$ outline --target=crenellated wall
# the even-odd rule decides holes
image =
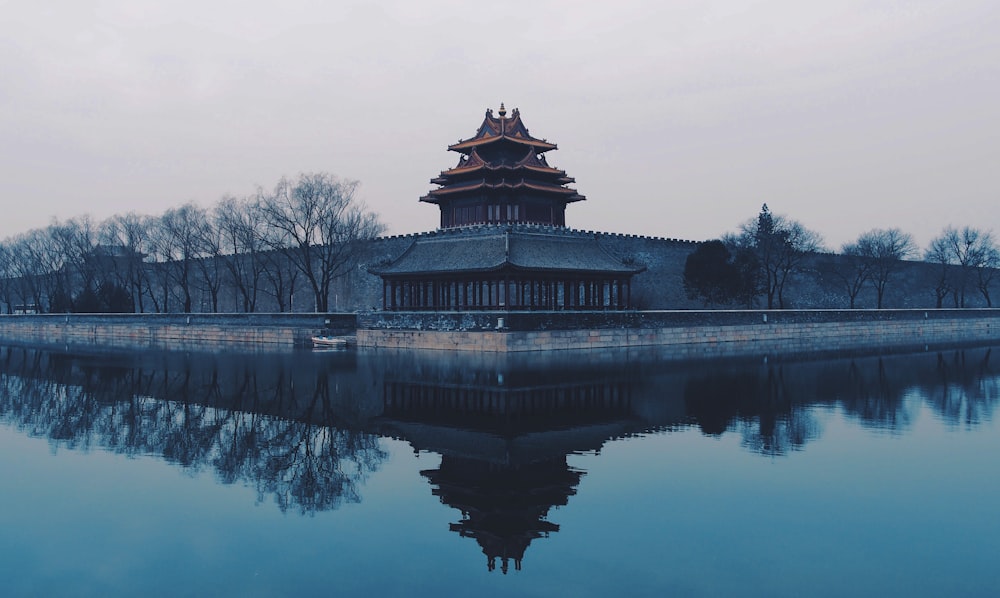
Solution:
[[[626,262],[644,266],[646,270],[634,277],[632,285],[632,303],[639,310],[659,310],[702,309],[706,307],[700,300],[687,297],[683,283],[683,273],[686,260],[700,242],[677,239],[538,226],[547,232],[594,237],[608,253]],[[337,282],[341,300],[330,304],[345,309],[367,310],[381,307],[381,279],[367,271],[367,267],[390,261],[398,257],[419,237],[441,234],[475,234],[480,227],[469,227],[379,238],[366,244],[359,259],[361,265],[347,277]],[[786,283],[784,293],[785,309],[842,309],[850,306],[846,290],[837,272],[842,265],[842,255],[819,253],[808,256]],[[882,307],[895,309],[934,308],[938,305],[935,288],[941,272],[941,265],[918,261],[902,261],[898,271],[892,274],[887,285]],[[874,309],[877,303],[874,287],[866,283],[857,297],[855,307],[861,309]],[[973,280],[968,282],[965,307],[989,307],[984,297],[976,288]],[[953,293],[944,298],[942,307],[957,307],[958,296]],[[992,291],[1000,290],[999,275]],[[766,304],[766,297],[759,297],[757,305]],[[952,277],[960,277],[960,272],[953,268]]]

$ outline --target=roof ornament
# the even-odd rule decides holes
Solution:
[[[500,109],[499,107],[498,113],[501,118],[503,118],[506,116],[507,112],[504,106],[504,102],[501,102]]]

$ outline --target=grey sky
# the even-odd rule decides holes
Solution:
[[[703,240],[720,235],[756,214],[762,202],[820,232],[833,249],[871,227],[902,227],[923,246],[947,224],[1000,228],[1000,4],[995,1],[892,1],[488,2],[174,1],[0,1],[0,238],[88,212],[97,219],[132,210],[153,215],[190,200],[208,207],[225,194],[245,195],[300,171],[327,171],[361,181],[360,195],[398,234],[436,228],[437,209],[416,200],[434,186],[427,181],[458,160],[445,146],[474,133],[487,107],[518,107],[532,133],[560,144],[548,161],[568,172],[587,201],[570,206],[566,222],[576,228]]]

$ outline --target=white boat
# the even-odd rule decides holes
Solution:
[[[317,335],[312,337],[311,339],[315,348],[343,348],[349,346],[349,338],[344,336]]]

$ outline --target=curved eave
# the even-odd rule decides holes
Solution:
[[[575,191],[577,190],[562,187],[529,183],[523,181],[513,184],[505,182],[494,184],[479,181],[473,184],[448,186],[430,191],[427,195],[420,198],[421,201],[431,201],[431,198],[484,189],[503,189],[516,190],[525,189],[558,195],[566,202],[579,201],[586,198]]]
[[[512,186],[513,189],[522,188],[527,188],[538,191],[558,193],[559,194],[568,196],[571,195],[578,195],[577,190],[553,185],[540,184],[522,181]]]
[[[481,146],[505,140],[521,145],[532,147],[541,152],[557,149],[557,145],[552,143],[532,138],[525,138],[502,135],[497,135],[478,138],[474,138],[461,141],[448,147],[449,150],[464,153],[468,150]]]
[[[523,165],[522,167],[529,170],[542,173],[557,175],[564,177],[567,175],[563,170],[551,167],[546,167],[530,165]],[[574,180],[570,178],[569,180]]]
[[[550,167],[545,167],[526,165],[502,165],[476,164],[476,165],[457,167],[440,172],[439,176],[430,181],[437,184],[444,184],[437,181],[449,177],[467,174],[482,170],[494,172],[505,170],[515,172],[519,169],[524,169],[543,174],[559,176],[562,182],[573,182],[576,180],[571,177],[567,177],[565,171]]]

